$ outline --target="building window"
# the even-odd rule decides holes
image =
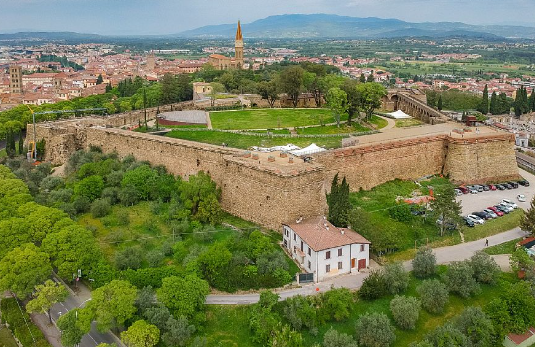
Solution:
[[[308,247],[308,255],[311,256],[311,249],[312,248]]]
[[[294,233],[293,237],[294,235],[294,241],[296,241],[296,234]]]
[[[343,266],[342,262],[338,262],[338,269],[341,270]]]
[[[311,263],[312,262],[308,261],[308,268],[310,271],[311,267]]]
[[[326,265],[326,273],[329,273],[330,271],[330,265]]]
[[[283,240],[285,241],[283,242],[285,247],[287,248],[287,240]]]
[[[326,253],[326,258],[324,259],[330,259],[331,257],[331,253],[332,252],[328,251]]]
[[[342,256],[342,248],[339,248],[338,251],[338,256]]]
[[[363,252],[365,251],[365,245],[360,245],[360,251]]]
[[[303,252],[304,248],[303,241],[301,241],[301,248],[300,246],[301,252]]]

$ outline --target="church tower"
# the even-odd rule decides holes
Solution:
[[[238,21],[237,32],[236,31],[235,44],[235,60],[237,67],[237,68],[241,69],[243,67],[244,63],[244,46],[241,28],[240,21]]]

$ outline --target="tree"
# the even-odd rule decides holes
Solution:
[[[115,254],[115,263],[116,267],[120,270],[131,269],[136,269],[140,268],[143,260],[143,253],[139,247],[132,246],[128,246],[121,251],[120,251]]]
[[[34,312],[43,313],[47,313],[49,317],[50,324],[52,324],[52,319],[50,311],[51,307],[57,303],[63,301],[68,297],[68,293],[64,286],[51,280],[47,280],[44,284],[35,286],[35,291],[33,295],[33,299],[28,302],[26,306],[26,310],[30,313]]]
[[[383,271],[379,270],[372,270],[369,275],[365,278],[361,287],[358,292],[359,296],[360,297],[367,300],[374,300],[379,298],[383,296],[387,293],[387,283]]]
[[[446,325],[439,326],[426,336],[426,340],[430,342],[433,346],[438,347],[442,346],[455,347],[467,347],[471,346],[466,336],[462,332],[457,329],[451,324],[444,324]]]
[[[480,291],[480,287],[475,278],[474,277],[474,271],[469,260],[465,261],[456,261],[451,263],[448,267],[447,271],[444,276],[444,281],[450,291],[459,295],[464,298],[468,298],[472,295],[476,294]]]
[[[289,298],[284,301],[284,306],[283,311],[284,315],[292,327],[292,328],[296,330],[300,330],[304,327],[307,327],[308,329],[312,329],[316,328],[317,322],[317,312],[316,308],[312,302],[308,298],[298,295],[293,297]]]
[[[157,290],[157,298],[178,316],[185,316],[190,318],[197,312],[203,310],[206,295],[209,293],[209,286],[207,282],[191,274],[182,278],[175,276],[168,277],[163,279],[161,288]]]
[[[99,74],[97,78],[96,84],[98,85],[103,83],[103,78],[102,74]]]
[[[91,329],[91,316],[89,310],[76,308],[67,312],[60,317],[57,322],[58,327],[61,332],[61,342],[63,346],[70,347],[74,347],[80,343],[84,335],[88,333]]]
[[[419,317],[419,313],[421,304],[419,300],[414,297],[396,296],[390,303],[390,309],[394,319],[396,323],[401,329],[410,330],[414,329],[417,321]]]
[[[91,301],[89,301],[86,308],[91,312],[91,315],[97,323],[97,329],[102,332],[121,325],[127,320],[131,318],[136,313],[135,301],[137,297],[137,289],[128,282],[121,280],[114,280],[109,283],[93,291]]]
[[[382,313],[368,313],[363,315],[357,320],[356,327],[356,332],[358,343],[365,347],[389,347],[395,340],[395,329],[386,315]]]
[[[454,320],[453,325],[456,328],[466,336],[467,336],[471,343],[471,346],[478,347],[489,347],[495,345],[493,337],[494,333],[494,328],[492,322],[488,316],[484,313],[480,307],[468,307]]]
[[[162,336],[162,341],[168,346],[185,346],[187,342],[191,337],[195,331],[195,326],[189,323],[188,318],[181,316],[176,319],[172,317],[168,320],[165,326],[165,330]]]
[[[8,218],[10,219],[0,220],[0,260],[7,253],[15,248],[27,243],[31,242],[31,236],[29,231],[23,218]]]
[[[384,280],[386,284],[387,289],[390,294],[398,294],[404,292],[407,288],[409,284],[410,280],[410,276],[408,272],[404,269],[402,263],[398,262],[396,263],[391,263],[387,264],[384,268]]]
[[[217,187],[216,183],[212,181],[209,175],[201,171],[195,175],[190,176],[188,181],[181,182],[180,187],[180,195],[185,207],[189,209],[193,218],[205,223],[208,222],[215,224],[218,222],[221,216],[221,208],[219,204],[219,199],[221,195],[221,189]]]
[[[470,263],[472,268],[474,272],[474,277],[476,281],[480,283],[491,284],[495,284],[497,280],[500,273],[500,269],[496,262],[490,255],[483,251],[477,251],[470,259]]]
[[[214,107],[215,105],[215,101],[220,93],[223,93],[225,89],[223,85],[221,83],[215,82],[211,82],[213,83],[210,83],[211,90],[210,91],[211,106]]]
[[[361,95],[360,103],[362,110],[365,112],[367,120],[370,120],[372,116],[374,111],[381,106],[382,102],[382,98],[387,94],[386,90],[381,84],[373,82],[374,83],[369,83],[359,84],[356,86],[357,92]]]
[[[360,77],[359,78],[359,83],[366,83],[366,78],[364,74],[365,73],[361,73]]]
[[[332,289],[322,295],[322,305],[321,314],[331,320],[341,321],[349,317],[351,308],[353,301],[352,293],[348,289],[344,288],[340,288],[338,289]]]
[[[19,140],[18,145],[18,154],[21,155],[25,154],[24,151],[24,139],[22,133],[22,131],[20,131],[18,137]]]
[[[149,324],[143,320],[138,320],[131,325],[128,330],[121,333],[121,340],[129,347],[153,347],[158,343],[160,335],[160,331],[156,326]]]
[[[448,225],[456,227],[459,225],[460,219],[460,215],[462,211],[460,202],[457,202],[453,187],[448,184],[435,190],[433,195],[434,199],[430,203],[433,214],[438,220],[440,225],[440,236],[443,236]]]
[[[529,100],[529,103],[530,111],[535,112],[535,88],[532,88],[531,93]]]
[[[510,264],[513,271],[517,273],[521,271],[527,272],[535,269],[535,262],[526,251],[524,247],[521,247],[514,251],[510,258]]]
[[[442,111],[443,108],[443,104],[442,95],[440,95],[438,100],[437,107],[439,111]]]
[[[94,175],[83,179],[76,183],[74,187],[74,194],[77,196],[82,196],[87,198],[91,202],[100,197],[104,188],[104,182],[102,177],[98,175]]]
[[[263,99],[267,100],[271,108],[273,108],[276,100],[278,100],[279,96],[279,85],[278,78],[273,78],[272,80],[259,82],[257,85],[258,92]]]
[[[36,285],[43,282],[51,275],[52,269],[49,260],[49,256],[44,252],[40,251],[38,247],[33,244],[29,243],[13,249],[0,260],[0,290],[10,290],[17,296],[22,299],[30,295]]]
[[[366,81],[367,83],[371,83],[375,82],[375,78],[374,77],[373,72],[369,74]]]
[[[291,101],[294,108],[297,107],[299,96],[302,90],[303,86],[303,82],[304,70],[299,66],[290,66],[281,72],[280,79],[280,83],[281,91],[287,94]]]
[[[347,107],[348,119],[347,123],[349,127],[350,126],[355,115],[355,114],[359,112],[360,106],[360,99],[361,101],[360,95],[357,91],[356,87],[357,85],[357,81],[353,79],[345,79],[343,83],[340,87],[347,95]]]
[[[496,93],[497,92],[493,92],[490,99],[490,106],[489,110],[491,114],[495,115],[499,114],[498,103],[498,97]]]
[[[358,347],[356,341],[349,335],[342,333],[340,333],[331,327],[324,335],[323,342],[323,347]]]
[[[155,188],[151,186],[151,182],[157,181],[158,173],[148,165],[143,164],[132,170],[127,171],[123,176],[121,183],[122,188],[131,187],[135,188],[138,194],[138,198],[141,200],[147,200],[150,194]]]
[[[487,83],[484,88],[481,102],[478,108],[478,111],[485,115],[489,112],[489,99],[488,88]]]
[[[420,247],[417,251],[415,257],[412,262],[413,270],[413,274],[418,278],[426,278],[431,276],[435,274],[436,268],[436,258],[432,251],[431,247]]]
[[[427,280],[423,281],[421,285],[416,288],[417,292],[420,296],[422,307],[427,311],[434,314],[438,314],[442,312],[445,306],[449,300],[449,296],[448,291],[445,285],[439,281],[435,279],[431,280]]]
[[[58,269],[58,275],[64,279],[70,279],[73,273],[77,273],[80,268],[84,274],[98,262],[101,257],[101,251],[95,239],[90,231],[83,227],[77,225],[73,225],[63,228],[59,232],[48,234],[43,241],[41,248],[48,253],[54,266]]]
[[[344,91],[339,88],[331,88],[328,92],[326,97],[327,105],[333,114],[333,115],[339,128],[340,124],[340,119],[342,115],[346,113],[348,107],[347,102],[347,95]]]
[[[220,243],[216,243],[205,251],[200,254],[197,260],[198,265],[203,276],[214,287],[217,281],[224,271],[224,270],[228,265],[232,258],[232,253],[226,248],[224,244]]]
[[[303,340],[302,336],[299,332],[292,330],[290,326],[279,323],[273,333],[271,338],[271,342],[270,346],[275,347],[303,347]]]
[[[328,220],[333,224],[338,227],[347,227],[348,223],[349,215],[351,208],[351,204],[349,200],[349,186],[347,182],[345,177],[339,185],[338,180],[338,174],[336,174],[333,179],[331,186],[331,192],[326,195],[327,202],[329,207]]]
[[[531,235],[535,235],[535,196],[530,203],[530,207],[527,212],[522,215],[521,219],[520,228],[525,231],[529,232]]]

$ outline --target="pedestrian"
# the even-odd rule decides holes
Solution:
[[[489,243],[488,239],[486,239],[485,243],[485,247],[488,247]]]

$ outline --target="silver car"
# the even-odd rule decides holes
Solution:
[[[491,216],[492,219],[493,217],[493,219],[498,217],[498,215],[493,211],[489,209],[484,209],[483,211]]]

